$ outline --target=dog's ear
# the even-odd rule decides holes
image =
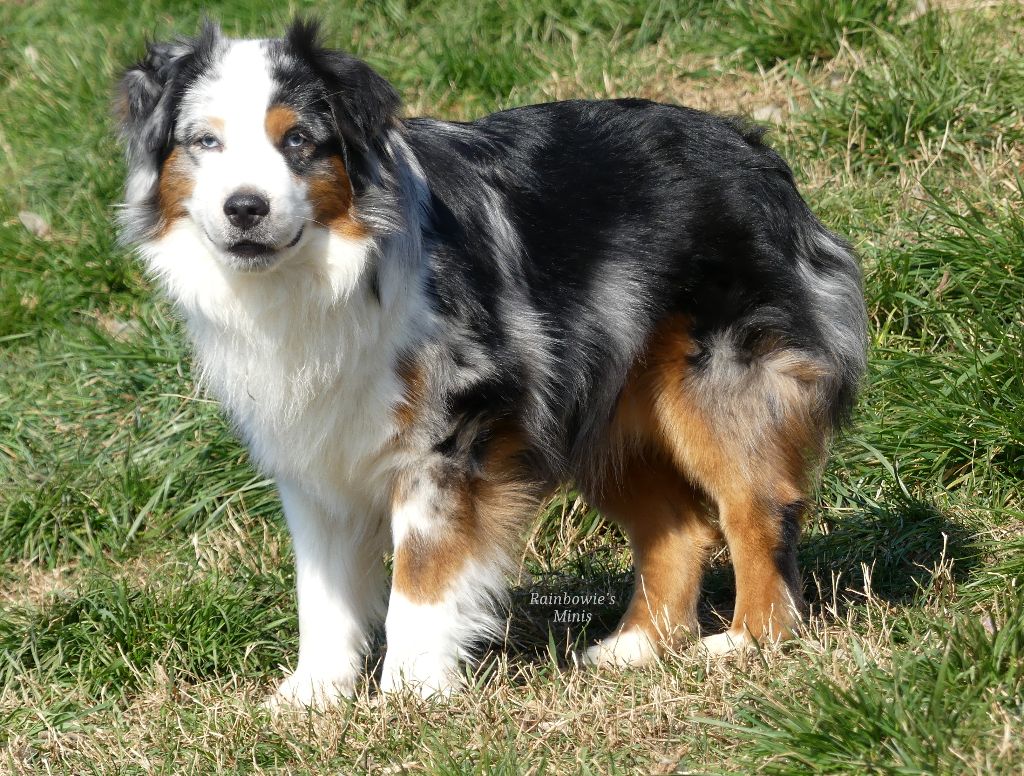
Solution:
[[[176,44],[155,43],[150,44],[147,57],[129,68],[122,77],[119,86],[117,109],[121,124],[121,132],[130,165],[142,163],[149,157],[158,153],[169,143],[172,125],[172,111],[170,103],[170,85],[173,79],[173,63],[186,54]]]
[[[128,174],[126,186],[126,205],[135,211],[134,216],[121,216],[126,232],[121,236],[128,241],[138,238],[144,231],[140,224],[146,224],[145,208],[155,198],[160,167],[172,148],[178,83],[186,68],[195,66],[198,59],[212,55],[220,41],[220,31],[214,23],[206,22],[198,38],[148,44],[146,57],[125,70],[118,85],[115,107],[128,164]]]
[[[295,19],[287,32],[286,45],[290,50],[310,64],[324,80],[328,90],[328,99],[339,134],[352,151],[364,154],[373,147],[375,141],[398,112],[402,101],[390,83],[362,61],[343,52],[324,48],[320,41],[320,25],[316,19]]]
[[[182,63],[193,51],[192,45],[187,41],[149,43],[146,57],[127,69],[120,80],[116,108],[121,124],[121,131],[130,155],[159,152],[169,141],[173,118],[172,86]]]

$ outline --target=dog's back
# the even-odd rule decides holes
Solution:
[[[628,376],[664,318],[675,315],[692,343],[692,379],[714,380],[712,366],[754,366],[768,354],[805,361],[821,374],[815,409],[824,434],[848,413],[864,364],[865,324],[859,289],[859,268],[848,248],[817,221],[797,192],[788,165],[761,142],[761,130],[698,111],[637,100],[563,102],[511,109],[466,125],[419,119],[406,121],[409,142],[430,183],[429,229],[434,257],[430,279],[445,313],[474,335],[472,352],[496,385],[486,411],[496,418],[516,416],[554,477],[585,477]]]

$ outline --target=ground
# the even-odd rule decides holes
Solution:
[[[354,772],[415,773],[1019,773],[1024,759],[1024,347],[1024,151],[1024,10],[1015,2],[864,0],[655,0],[513,0],[311,4],[237,0],[224,3],[42,0],[0,6],[0,773]],[[108,108],[117,71],[141,53],[144,39],[194,33],[206,5],[231,34],[263,35],[280,32],[293,10],[323,13],[333,42],[365,57],[398,86],[408,113],[466,119],[500,107],[558,98],[638,95],[747,116],[771,127],[768,139],[790,159],[806,196],[825,222],[850,238],[863,260],[873,342],[869,378],[850,431],[836,441],[799,553],[812,614],[804,638],[783,647],[719,662],[688,648],[656,667],[619,673],[575,670],[571,648],[611,627],[629,590],[628,559],[620,534],[570,493],[548,507],[526,546],[506,642],[488,650],[473,689],[442,704],[364,696],[329,713],[269,714],[257,704],[297,653],[290,550],[273,488],[253,470],[214,405],[193,389],[181,328],[126,251],[117,246],[112,223],[124,172]],[[703,615],[710,627],[729,605],[731,580],[724,554],[709,575]],[[548,606],[543,595],[605,595],[605,602]]]

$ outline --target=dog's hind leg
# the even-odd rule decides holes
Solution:
[[[802,515],[827,436],[829,422],[820,414],[822,366],[806,354],[766,345],[756,352],[741,351],[727,333],[700,346],[693,340],[684,323],[677,321],[661,327],[651,340],[632,395],[649,402],[650,434],[657,437],[686,477],[698,485],[717,509],[720,529],[727,542],[735,572],[737,597],[729,631],[703,639],[710,652],[723,653],[757,640],[776,640],[791,636],[798,628],[804,608],[795,554]]]
[[[702,575],[709,551],[717,539],[717,533],[705,514],[706,507],[698,490],[679,473],[677,467],[659,451],[652,450],[633,454],[591,499],[601,512],[621,525],[629,537],[635,569],[635,587],[629,606],[616,630],[585,653],[586,662],[596,665],[642,665],[658,657],[666,646],[675,646],[695,637],[698,631],[697,606]]]

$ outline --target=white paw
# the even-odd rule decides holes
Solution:
[[[464,683],[462,678],[457,672],[457,665],[451,665],[446,661],[424,654],[402,660],[392,658],[389,652],[385,659],[380,684],[380,688],[383,693],[396,693],[409,692],[422,698],[444,699],[461,690]]]
[[[585,651],[583,655],[583,663],[590,666],[627,667],[637,667],[654,663],[658,658],[658,651],[646,633],[637,629],[629,629],[610,636]]]
[[[738,633],[727,631],[702,638],[700,644],[707,654],[714,656],[724,656],[738,651],[752,649],[755,645],[754,641],[745,630]]]
[[[294,707],[307,707],[322,710],[335,706],[344,699],[353,697],[355,693],[355,677],[318,677],[302,671],[297,671],[282,682],[275,693],[267,698],[263,703],[263,707],[272,710]]]

